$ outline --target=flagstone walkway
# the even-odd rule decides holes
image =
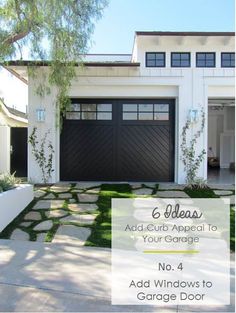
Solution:
[[[79,245],[84,245],[91,234],[93,225],[95,225],[97,216],[101,213],[97,203],[101,194],[101,183],[91,182],[79,182],[77,183],[60,183],[45,187],[36,187],[34,194],[35,198],[33,203],[19,216],[8,238],[15,240],[61,243],[71,241]],[[148,197],[173,198],[189,198],[189,196],[184,190],[185,186],[171,183],[130,183],[131,193],[135,197]],[[230,199],[231,204],[235,204],[234,185],[211,185],[211,187],[217,197],[225,197]]]
[[[48,242],[61,243],[71,240],[75,241],[79,245],[83,245],[91,233],[89,226],[93,224],[99,212],[96,203],[98,200],[100,189],[100,184],[94,183],[77,183],[79,184],[62,183],[47,187],[36,188],[34,194],[35,197],[34,204],[26,213],[22,218],[17,228],[15,228],[10,237],[10,239],[21,240],[44,241]]]

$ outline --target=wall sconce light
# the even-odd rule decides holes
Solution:
[[[198,110],[194,109],[190,109],[189,112],[189,119],[191,123],[197,123],[198,121],[198,116],[199,118],[198,114]]]
[[[36,114],[38,123],[39,122],[45,122],[45,109],[36,109]]]

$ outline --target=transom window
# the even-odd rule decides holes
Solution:
[[[147,52],[146,55],[146,67],[165,67],[165,53],[163,52]]]
[[[215,67],[215,54],[214,52],[212,53],[196,53],[196,66],[199,67]]]
[[[221,67],[235,67],[235,53],[221,53]]]
[[[95,103],[72,103],[70,108],[67,112],[66,115],[66,119],[77,120],[112,120],[112,104],[103,103],[99,104]]]
[[[177,53],[173,52],[172,54],[171,52],[171,66],[174,67],[190,67],[190,53]]]
[[[169,120],[169,104],[123,104],[123,120],[146,120],[148,121],[153,120],[163,120],[161,121]]]

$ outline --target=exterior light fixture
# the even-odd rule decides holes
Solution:
[[[38,123],[39,122],[45,122],[45,109],[36,109],[36,114]]]
[[[191,123],[197,123],[198,121],[198,116],[199,118],[198,114],[198,110],[194,109],[190,109],[189,112],[189,119]]]

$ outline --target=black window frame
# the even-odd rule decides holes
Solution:
[[[157,68],[155,67],[159,68],[166,67],[166,54],[165,52],[161,52],[157,51],[159,52],[146,52],[145,57],[145,65],[146,67]],[[156,65],[156,58],[154,59],[155,61],[155,65],[151,66],[153,65],[148,65],[148,54],[151,55],[155,55],[159,54],[163,56],[163,61],[164,61],[163,65]]]
[[[113,117],[113,107],[111,102],[107,102],[89,101],[91,102],[85,101],[72,101],[71,104],[78,104],[80,105],[79,110],[74,110],[71,108],[69,108],[66,112],[66,116],[68,112],[69,113],[77,113],[79,116],[79,118],[74,118],[76,119],[71,118],[67,118],[67,116],[64,117],[69,120],[88,121],[112,121]],[[102,119],[98,118],[99,113],[107,113],[111,114],[111,118],[107,119]],[[111,109],[104,109],[99,111],[97,106],[102,104],[107,104],[111,105]],[[87,118],[83,118],[83,113],[95,113],[95,115],[93,119]],[[84,109],[83,106],[85,105],[95,105],[95,108],[92,110]]]
[[[177,68],[181,68],[182,67],[187,68],[191,67],[191,52],[171,52],[171,67]],[[184,54],[187,54],[189,57],[189,65],[182,65],[181,62],[181,57],[180,60],[180,65],[173,65],[173,55],[176,55],[174,54],[179,54],[180,56]]]
[[[122,121],[126,122],[130,121],[143,122],[154,122],[159,121],[164,122],[169,121],[170,117],[170,104],[168,103],[157,103],[153,102],[148,103],[144,103],[140,102],[134,103],[123,103],[122,106]],[[168,118],[166,119],[155,119],[156,114],[168,114]],[[124,118],[124,116],[127,112],[128,114],[132,113],[137,116],[134,119]],[[166,105],[167,107],[166,109],[162,110],[155,108],[156,105]],[[136,106],[135,110],[131,109],[125,109],[124,106],[128,104],[132,106],[136,105]],[[139,118],[144,115],[142,114],[148,114],[152,115],[152,118],[148,119],[143,118]],[[140,109],[142,105],[149,105],[151,108],[151,110]]]
[[[216,53],[214,52],[196,52],[196,67],[201,68],[212,68],[216,67]],[[209,55],[213,55],[214,57],[214,63],[211,67],[211,65],[206,65],[206,62],[205,65],[198,65],[198,57],[200,54],[205,55],[204,61],[207,62],[206,56]]]
[[[235,52],[221,52],[221,67],[224,68],[235,68]],[[231,65],[227,66],[223,65],[223,55],[226,55],[224,54],[229,54],[230,56],[230,64],[232,61],[231,56],[234,55],[234,65]]]

